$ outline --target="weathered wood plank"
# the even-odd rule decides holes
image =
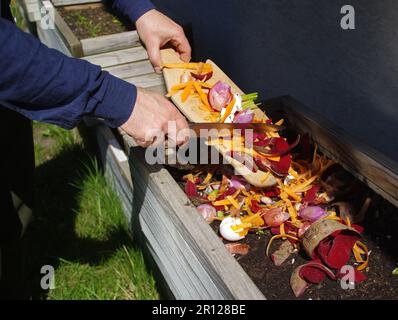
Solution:
[[[164,81],[162,75],[160,75],[155,73],[139,76],[123,79],[126,81],[135,85],[139,87],[148,88],[157,86],[164,85]]]
[[[332,125],[331,122],[320,116],[290,97],[283,97],[281,102],[288,116],[289,122],[297,129],[302,132],[306,132],[310,133],[314,141],[319,144],[321,151],[331,158],[339,162],[344,168],[366,184],[377,193],[393,204],[398,207],[398,164],[380,153],[354,138],[346,132],[336,126]]]
[[[63,6],[70,5],[81,4],[90,3],[101,2],[98,0],[50,0],[53,2],[54,6]]]
[[[147,51],[141,46],[115,51],[86,57],[82,58],[94,64],[99,65],[104,68],[138,61],[148,59]]]
[[[104,7],[104,3],[102,2],[94,2],[92,3],[88,3],[72,5],[64,6],[63,9],[67,11],[80,10],[88,9],[92,9],[97,8]]]
[[[93,38],[85,39],[81,40],[82,51],[84,56],[88,56],[101,53],[123,49],[140,45],[140,42],[138,34],[136,31],[129,31],[111,35],[106,35]]]
[[[115,76],[123,79],[151,73],[155,73],[151,63],[147,60],[146,61],[142,61],[125,64],[109,67],[103,69]]]

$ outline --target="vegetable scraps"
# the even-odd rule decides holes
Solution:
[[[361,239],[362,227],[351,222],[349,215],[335,208],[347,208],[340,203],[335,204],[334,199],[341,191],[332,186],[335,176],[329,172],[336,162],[318,153],[316,144],[311,155],[308,135],[299,136],[290,144],[285,138],[270,132],[259,133],[255,132],[253,136],[253,146],[248,148],[243,137],[228,139],[219,138],[208,144],[222,144],[236,159],[244,164],[250,159],[250,170],[255,171],[260,170],[265,172],[264,180],[271,174],[276,178],[277,185],[269,188],[257,188],[247,183],[244,178],[233,174],[228,166],[224,166],[209,170],[196,170],[184,176],[186,194],[195,203],[199,203],[198,212],[209,223],[219,223],[219,234],[230,244],[227,248],[235,254],[246,254],[249,248],[236,242],[243,240],[249,232],[270,231],[271,237],[267,244],[265,255],[271,258],[276,266],[282,265],[293,253],[303,250],[307,254],[309,262],[293,270],[290,282],[291,288],[297,297],[301,296],[310,285],[319,283],[327,277],[336,280],[345,275],[340,272],[342,266],[347,265],[353,258],[357,265],[355,269],[355,281],[360,282],[366,279],[364,272],[369,264],[369,251]],[[216,122],[233,122],[240,123],[263,122],[272,123],[272,120],[256,119],[253,109],[257,107],[257,93],[242,95],[232,92],[232,88],[227,84],[219,81],[214,84],[210,83],[213,72],[211,64],[203,63],[166,64],[164,68],[175,68],[189,70],[191,74],[183,73],[181,83],[173,86],[167,95],[171,96],[180,92],[182,102],[196,96],[199,108],[209,113],[209,120]],[[271,253],[274,242],[281,242],[279,247]],[[362,208],[368,208],[370,203],[366,203]],[[274,124],[282,125],[283,119]],[[294,154],[295,149],[300,151]]]

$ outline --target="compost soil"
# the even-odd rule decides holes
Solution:
[[[84,39],[107,35],[129,31],[134,29],[130,23],[109,10],[107,7],[95,7],[97,8],[77,9],[72,9],[58,8],[57,10],[78,39]]]
[[[398,277],[391,274],[398,265],[398,239],[397,235],[398,225],[398,210],[382,200],[381,203],[373,206],[369,211],[365,222],[360,224],[365,227],[363,239],[371,252],[369,266],[363,273],[368,277],[361,284],[356,284],[355,289],[342,289],[339,282],[328,278],[320,284],[310,286],[300,299],[324,300],[329,299],[337,300],[356,299],[398,299]],[[297,267],[309,261],[302,250],[299,254],[292,254],[289,259],[280,266],[275,266],[269,257],[265,256],[266,246],[270,238],[269,232],[263,235],[249,234],[242,243],[248,243],[251,249],[246,256],[236,257],[239,263],[266,297],[268,299],[296,299],[290,287],[289,281],[293,270]],[[278,246],[280,242],[274,241],[272,253]],[[350,265],[354,265],[352,260]]]
[[[310,261],[303,250],[293,254],[280,266],[275,266],[269,257],[265,255],[266,247],[271,236],[271,232],[265,229],[264,234],[250,233],[238,243],[250,245],[249,253],[244,256],[235,255],[236,259],[267,299],[340,300],[398,299],[398,276],[394,276],[392,272],[398,265],[398,209],[372,191],[368,190],[372,199],[372,203],[363,221],[359,223],[364,229],[362,241],[366,244],[370,252],[370,258],[368,267],[363,272],[368,279],[356,285],[354,289],[342,289],[339,282],[327,278],[321,283],[317,285],[311,285],[299,299],[295,297],[290,286],[290,277],[295,268]],[[169,171],[184,191],[184,184],[180,182],[186,172],[168,167]],[[274,252],[283,240],[276,240],[272,245],[270,253]],[[218,234],[219,222],[215,221],[210,226]],[[356,266],[352,258],[350,265]],[[227,243],[220,237],[221,242]]]

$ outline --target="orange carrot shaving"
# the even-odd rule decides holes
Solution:
[[[189,83],[184,89],[181,95],[181,101],[184,102],[185,102],[191,93],[191,90],[193,86],[192,83]]]
[[[353,250],[355,250],[358,252],[356,253],[354,252],[355,259],[357,256],[362,254],[366,256],[366,258],[363,263],[359,266],[358,265],[357,270],[361,271],[362,270],[366,268],[367,268],[369,261],[369,253],[368,249],[365,244],[364,245],[361,241],[357,241],[354,246]],[[362,262],[363,261],[362,256],[361,259],[357,259],[358,262]],[[362,260],[362,261],[358,261],[358,260]],[[356,248],[358,249],[355,249]]]
[[[175,69],[184,69],[199,70],[199,66],[200,68],[201,66],[202,72],[208,72],[212,71],[212,65],[208,63],[198,62],[200,63],[193,62],[189,62],[191,63],[172,63],[164,64],[163,66],[164,68]]]
[[[235,99],[233,98],[232,100],[226,108],[225,112],[221,119],[220,120],[221,124],[222,122],[223,124],[226,119],[231,113],[235,103]]]
[[[240,209],[240,204],[231,196],[227,196],[227,198],[232,205],[237,209]]]
[[[193,84],[195,89],[198,93],[201,100],[205,106],[211,109],[209,102],[207,98],[207,95],[203,93],[203,92],[198,82],[194,82]]]

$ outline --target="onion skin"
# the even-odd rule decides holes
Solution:
[[[233,121],[233,123],[249,123],[253,122],[254,117],[254,113],[252,110],[248,109],[247,109],[239,112],[235,117]]]
[[[209,223],[211,223],[216,215],[216,209],[212,206],[208,204],[203,204],[197,207],[197,209],[198,211],[205,220]]]
[[[213,75],[213,73],[211,70],[210,72],[198,74],[198,73],[191,72],[191,76],[196,79],[202,81],[206,81],[210,79]]]
[[[211,106],[214,110],[219,111],[220,111],[230,103],[233,97],[232,93],[231,88],[229,85],[224,83],[220,81],[218,81],[210,90],[208,95],[208,99]]]
[[[290,214],[286,212],[282,212],[281,208],[277,207],[279,208],[267,209],[262,209],[260,214],[264,220],[267,225],[273,227],[277,227],[279,226],[290,218]]]
[[[240,178],[236,176],[232,176],[230,180],[230,186],[238,190],[247,190],[248,188],[246,181],[245,182],[244,178]],[[250,186],[249,187],[250,189]]]
[[[304,219],[312,222],[317,220],[328,215],[328,213],[320,207],[318,206],[309,206],[300,210],[298,214],[300,217]]]

